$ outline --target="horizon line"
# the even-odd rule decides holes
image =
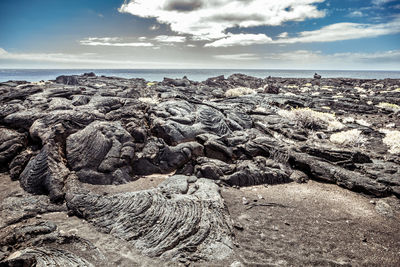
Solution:
[[[1,68],[0,66],[0,70],[247,70],[272,71],[277,70],[300,71],[371,71],[369,72],[376,71],[382,72],[386,71],[395,72],[400,72],[400,69],[342,69],[320,69],[316,68],[310,69],[292,68],[294,69],[286,68],[279,68],[275,69],[269,68],[215,68]]]

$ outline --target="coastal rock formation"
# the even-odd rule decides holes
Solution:
[[[305,188],[316,182],[334,184],[363,196],[375,203],[375,198],[384,198],[375,209],[397,223],[400,193],[400,81],[395,79],[376,80],[366,79],[322,78],[317,74],[312,78],[295,79],[270,77],[258,78],[240,74],[213,77],[202,82],[192,81],[185,77],[178,79],[165,78],[162,82],[149,82],[143,79],[125,79],[85,73],[84,75],[60,76],[53,81],[35,83],[11,81],[0,83],[0,171],[4,173],[0,177],[1,221],[0,263],[6,266],[25,265],[101,266],[111,258],[114,265],[135,265],[134,257],[149,264],[189,264],[196,261],[228,265],[227,259],[247,258],[234,235],[249,230],[259,234],[252,225],[264,225],[260,220],[272,220],[267,213],[253,221],[244,214],[232,219],[239,203],[255,216],[259,207],[293,209],[274,214],[294,214],[294,206],[267,201],[261,193],[251,200],[244,196],[237,200],[234,196],[250,190],[264,188]],[[292,261],[294,265],[310,265],[318,261],[305,261],[303,255]],[[87,229],[77,234],[64,234],[67,227]],[[119,245],[124,252],[116,256],[113,251]],[[266,246],[260,245],[257,249],[264,252]],[[263,264],[281,264],[263,260]],[[290,227],[290,220],[282,224]],[[258,265],[250,260],[249,265]]]
[[[103,122],[95,121],[83,129],[69,136],[66,141],[66,155],[68,163],[71,169],[76,172],[81,181],[96,184],[103,184],[124,183],[133,179],[131,177],[132,169],[130,164],[134,154],[134,146],[132,136],[122,127],[120,123],[112,122]]]
[[[232,253],[232,226],[217,185],[206,179],[198,179],[192,176],[178,176],[169,177],[155,189],[128,193],[123,193],[104,196],[88,192],[79,192],[79,188],[70,188],[66,197],[67,206],[76,215],[84,218],[94,225],[101,231],[112,235],[129,242],[146,255],[153,257],[164,257],[168,259],[190,258],[197,259],[222,259]]]
[[[0,244],[9,246],[12,252],[2,263],[3,266],[85,266],[96,266],[88,261],[90,260],[99,259],[105,260],[104,256],[100,253],[96,247],[88,241],[71,235],[61,234],[57,229],[57,225],[50,221],[42,221],[37,223],[24,225],[14,229],[6,228],[2,237]],[[74,253],[68,250],[76,250],[80,256]]]
[[[0,165],[2,170],[6,169],[7,164],[26,146],[27,142],[27,138],[26,134],[21,134],[14,130],[5,128],[0,128]]]
[[[30,160],[21,174],[19,179],[22,188],[30,193],[37,194],[48,194],[53,201],[57,201],[62,199],[64,194],[63,189],[65,179],[69,173],[69,171],[64,164],[61,155],[58,153],[59,147],[46,144],[41,150],[38,155],[34,157]]]

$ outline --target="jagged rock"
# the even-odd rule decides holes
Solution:
[[[301,151],[313,156],[325,159],[329,161],[337,164],[351,170],[355,170],[355,165],[358,164],[370,163],[372,162],[369,156],[359,151],[353,150],[355,151],[342,150],[330,149],[318,147],[311,147],[305,146],[300,148]]]
[[[273,157],[277,158],[280,157],[286,157],[286,153],[288,152],[284,149],[286,149],[284,145],[279,143],[275,138],[273,138],[266,136],[261,136],[263,137],[258,137],[251,140],[247,143],[245,145],[244,150],[245,148],[245,153],[252,157],[261,156],[268,157],[266,158]]]
[[[205,157],[201,157],[196,160],[196,166],[194,172],[195,173],[197,177],[202,177],[210,179],[217,180],[221,179],[223,176],[231,174],[234,172],[235,168],[234,166],[226,163],[217,159],[212,159]]]
[[[265,88],[265,92],[271,94],[279,94],[279,87],[273,84],[267,84],[269,85]]]
[[[50,202],[48,196],[35,196],[26,194],[22,194],[17,196],[9,196],[3,200],[0,206],[0,229],[5,227],[36,216],[44,213],[55,212],[61,212],[67,210],[65,205],[57,205]]]
[[[90,72],[88,73],[84,73],[83,76],[90,77],[96,77],[96,74],[94,72]]]
[[[155,135],[164,139],[168,144],[173,145],[183,142],[194,141],[196,136],[200,134],[209,132],[220,136],[232,133],[232,131],[251,128],[252,124],[252,120],[250,116],[238,110],[231,110],[228,115],[226,115],[216,108],[205,105],[199,105],[196,110],[190,103],[184,101],[169,101],[157,106],[156,115],[169,118],[167,119],[162,119],[158,118],[153,121],[152,131]]]
[[[233,174],[223,178],[224,181],[230,185],[245,186],[265,184],[269,184],[271,185],[276,184],[287,183],[291,181],[288,174],[283,170],[276,168],[269,167],[266,159],[262,157],[258,157],[251,161],[246,160],[238,163],[236,170]]]
[[[294,170],[290,176],[290,179],[298,183],[306,183],[309,179],[309,177],[303,172],[298,170]]]
[[[52,222],[47,221],[43,222],[44,221],[31,225],[25,225],[18,228],[10,229],[10,231],[5,231],[0,235],[1,239],[0,244],[2,246],[13,246],[17,245],[21,246],[23,242],[24,243],[28,243],[37,236],[41,235],[45,235],[54,232],[58,227]]]
[[[206,85],[216,87],[220,87],[225,85],[225,79],[224,75],[220,75],[220,76],[209,78],[204,82]]]
[[[14,100],[24,100],[29,96],[43,91],[43,89],[39,87],[33,86],[28,86],[26,87],[12,88],[4,93],[3,92],[0,96],[0,102],[5,103],[3,102],[8,102]]]
[[[62,169],[66,167],[78,172],[79,177],[90,180],[94,183],[120,183],[136,179],[132,174],[140,175],[175,171],[188,174],[197,173],[215,179],[220,176],[219,165],[198,163],[197,158],[201,156],[220,160],[237,169],[243,161],[249,160],[257,165],[254,158],[261,156],[295,169],[297,165],[288,164],[288,151],[294,146],[294,151],[312,156],[315,160],[354,172],[396,194],[399,187],[394,173],[386,173],[383,168],[376,171],[362,167],[376,162],[386,152],[381,140],[384,136],[378,129],[384,125],[374,124],[368,127],[353,124],[345,124],[347,129],[360,128],[364,136],[370,136],[367,149],[338,149],[328,145],[330,133],[322,131],[316,145],[310,146],[313,133],[308,129],[300,129],[296,122],[277,114],[278,109],[296,107],[308,107],[324,113],[328,105],[342,120],[347,113],[390,115],[377,107],[380,102],[389,101],[396,104],[396,82],[389,80],[319,79],[318,83],[311,79],[256,78],[241,74],[234,74],[226,79],[221,75],[200,83],[190,81],[185,77],[181,79],[168,79],[149,88],[145,80],[112,78],[88,73],[81,76],[60,76],[57,83],[45,82],[40,84],[8,82],[1,85],[3,104],[0,109],[1,123],[8,126],[29,130],[28,142],[41,156],[33,154],[30,163],[39,162],[45,152],[58,151],[47,160]],[[65,155],[68,136],[74,136],[94,121],[118,121],[132,139],[128,143],[136,154],[122,159],[117,147],[111,149],[108,138],[100,147],[111,153],[103,165],[97,163],[92,166],[87,162],[81,166],[76,163],[65,162]],[[14,160],[6,170],[10,170],[14,180],[18,177],[31,155],[25,152],[18,156],[23,147],[8,158],[8,163]],[[258,89],[256,94],[226,99],[224,91],[240,86]],[[140,97],[157,97],[157,104],[148,105],[136,99]],[[361,97],[362,90],[378,90],[370,93],[372,105]],[[25,171],[22,181],[25,188],[29,188],[26,183],[31,180],[33,172]],[[45,179],[35,179],[41,190],[30,190],[47,193],[49,185],[40,186]],[[65,176],[56,179],[60,187]],[[397,156],[393,156],[387,160],[398,162]],[[64,85],[66,83],[79,84],[79,87]],[[222,173],[225,178],[235,173]],[[294,170],[284,171],[289,176]],[[321,89],[312,94],[308,90],[316,90]],[[156,142],[154,136],[163,139]],[[389,88],[382,92],[377,89]],[[370,149],[374,147],[382,147],[382,149]],[[319,177],[309,176],[315,180]],[[193,147],[189,143],[197,144]]]
[[[234,74],[230,76],[227,79],[230,85],[236,87],[246,87],[256,89],[262,87],[263,87],[264,83],[263,79],[259,78],[257,78],[242,74]]]
[[[64,164],[64,161],[59,153],[60,148],[55,144],[48,143],[42,148],[39,154],[30,160],[20,176],[20,181],[21,187],[29,193],[38,194],[49,194],[51,201],[57,201],[62,199],[64,195],[63,188],[65,180],[69,173],[69,171]]]
[[[0,128],[0,170],[4,170],[9,162],[26,146],[27,142],[27,140],[26,135],[13,130],[4,128]]]
[[[29,248],[22,250],[18,251],[11,255],[1,263],[4,266],[66,266],[85,266],[90,267],[95,266],[84,259],[74,254],[64,250],[53,248]]]
[[[391,195],[391,188],[387,186],[356,172],[350,171],[339,167],[324,161],[318,160],[314,157],[303,154],[292,152],[289,159],[290,164],[295,168],[305,172],[308,176],[318,180],[322,180],[335,183],[351,190],[359,192],[363,192],[381,197]]]
[[[10,162],[9,167],[10,176],[12,180],[16,180],[19,179],[20,175],[25,168],[32,156],[36,156],[36,153],[29,149],[23,151]]]
[[[255,157],[252,162],[251,160],[238,161],[236,166],[231,164],[226,163],[217,159],[201,158],[197,159],[197,164],[194,173],[199,177],[204,177],[210,179],[223,181],[228,184],[234,186],[246,186],[264,184],[274,184],[287,183],[292,181],[289,177],[285,170],[281,170],[279,165],[262,157]]]
[[[28,111],[26,110],[20,110],[14,113],[8,114],[4,119],[4,123],[8,125],[12,125],[15,127],[21,128],[26,130],[30,130],[29,129],[34,122],[36,120],[44,116],[41,112],[42,111],[37,109],[33,109]]]
[[[314,79],[321,79],[321,75],[318,75],[316,72],[314,75]]]
[[[76,95],[74,96],[73,96],[71,104],[75,106],[79,106],[88,104],[90,100],[90,97],[83,95]]]
[[[170,259],[190,258],[205,259],[222,259],[232,254],[232,226],[223,201],[218,191],[218,187],[210,180],[184,176],[174,176],[167,179],[157,189],[103,196],[88,192],[80,192],[75,186],[71,186],[66,197],[68,207],[77,215],[84,218],[104,232],[128,241],[145,254],[152,257],[158,256]]]
[[[63,234],[57,230],[57,225],[50,221],[41,221],[34,224],[27,224],[17,228],[10,227],[4,231],[0,243],[3,248],[7,248],[8,257],[4,259],[0,259],[0,266],[95,266],[86,259],[101,261],[105,262],[105,257],[90,241],[77,237],[73,235]]]
[[[190,86],[191,82],[186,78],[180,79],[176,79],[164,78],[164,79],[162,83],[163,85],[174,86],[183,87]]]
[[[176,146],[168,146],[160,139],[150,139],[141,152],[136,155],[137,159],[135,159],[132,165],[133,167],[133,172],[138,175],[147,175],[157,173],[169,173],[182,167],[193,158],[203,155],[203,146],[196,142],[192,142],[182,143]]]
[[[17,231],[30,229],[20,243],[0,248],[0,261],[17,250],[28,256],[25,264],[35,261],[60,261],[71,265],[60,254],[78,256],[96,266],[100,263],[87,256],[98,249],[93,248],[83,251],[70,248],[86,242],[60,235],[41,225],[31,226],[30,222],[41,218],[65,215],[67,202],[70,215],[75,214],[85,219],[105,234],[99,234],[127,246],[127,258],[133,258],[135,247],[146,255],[163,257],[167,266],[171,258],[189,264],[196,260],[220,259],[232,252],[233,239],[230,220],[217,186],[221,187],[230,205],[235,202],[229,194],[230,186],[236,188],[253,185],[304,182],[309,179],[336,184],[351,190],[378,197],[389,196],[400,197],[400,159],[384,138],[386,130],[399,131],[399,111],[393,111],[399,103],[399,79],[373,80],[314,78],[256,78],[241,74],[214,77],[202,82],[189,81],[186,77],[151,84],[143,79],[124,79],[87,73],[79,76],[59,76],[56,81],[34,83],[11,81],[0,84],[0,168],[9,174],[26,192],[2,175],[1,207],[0,228],[13,234],[2,239],[10,241]],[[261,192],[254,198],[247,196],[254,190],[266,190],[262,187],[234,191],[246,195],[246,207],[240,204],[240,209],[258,209],[263,214],[263,207],[297,209],[263,201]],[[359,138],[353,142],[340,143],[331,141],[332,134],[356,129],[360,132]],[[239,87],[252,87],[252,94],[226,98],[225,91]],[[313,109],[302,117],[282,116],[290,109]],[[278,188],[314,187],[316,183],[294,185],[271,188],[272,193]],[[284,254],[284,264],[307,265],[318,261],[292,262]],[[92,225],[76,218],[66,217],[66,223],[73,219],[95,231]],[[251,224],[241,229],[241,233],[255,230]],[[393,218],[396,219],[398,203],[393,201]],[[113,265],[124,265],[125,261],[116,258]],[[275,236],[263,234],[263,247],[267,237],[276,240]],[[318,127],[306,123],[316,120],[322,124]],[[387,102],[388,109],[381,109],[378,104]],[[137,187],[154,189],[132,192]],[[333,122],[341,126],[328,128]],[[242,216],[249,220],[250,211]],[[173,173],[173,178],[160,182]],[[222,263],[233,262],[232,257]],[[233,207],[232,214],[239,212]],[[104,240],[100,244],[104,248]]]
[[[69,136],[66,141],[66,155],[70,168],[76,172],[81,181],[94,184],[108,184],[123,183],[132,179],[130,175],[132,171],[130,164],[134,155],[134,148],[133,139],[126,130],[122,127],[120,123],[114,122],[103,122],[97,121],[90,124],[82,130]]]
[[[60,75],[62,76],[58,76],[55,81],[57,82],[55,83],[61,83],[67,85],[78,85],[79,83],[79,82],[76,76],[70,76]]]

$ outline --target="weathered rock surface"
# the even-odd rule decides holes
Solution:
[[[130,181],[132,171],[131,164],[134,154],[134,145],[132,136],[122,127],[120,123],[112,122],[101,122],[97,121],[90,124],[82,130],[69,136],[66,141],[66,155],[70,168],[76,172],[81,181],[96,184],[103,184],[124,183]]]
[[[24,191],[1,197],[1,229],[8,229],[3,247],[9,247],[6,252],[1,249],[0,260],[6,265],[28,264],[96,266],[110,255],[99,253],[94,260],[88,253],[104,249],[105,244],[92,244],[83,256],[70,247],[88,242],[55,233],[61,219],[54,227],[48,222],[34,226],[31,233],[41,233],[36,242],[15,241],[16,231],[35,224],[41,215],[70,212],[67,221],[78,216],[100,233],[125,243],[127,250],[137,251],[149,257],[188,264],[194,261],[219,261],[233,256],[235,240],[232,221],[218,189],[306,182],[312,180],[334,184],[369,197],[400,199],[400,141],[395,138],[388,140],[389,132],[395,136],[400,127],[400,81],[393,79],[378,80],[342,79],[328,79],[315,75],[314,79],[256,78],[240,74],[212,77],[203,82],[192,81],[185,77],[178,79],[165,78],[162,82],[148,82],[143,79],[124,79],[87,73],[83,75],[61,76],[52,81],[34,83],[9,81],[0,84],[0,171],[10,173],[2,183],[18,184]],[[173,176],[151,189],[130,188],[127,192],[113,194],[106,189],[138,182],[146,183],[161,174]],[[390,208],[381,201],[375,210],[396,221],[396,201]],[[245,204],[252,208],[257,206],[246,199]],[[295,265],[310,263],[293,261]],[[66,246],[56,247],[57,242]]]
[[[53,201],[57,201],[62,199],[64,194],[63,189],[65,179],[69,173],[69,171],[63,163],[63,160],[59,154],[58,147],[55,148],[49,145],[45,145],[41,150],[38,155],[32,158],[28,163],[20,176],[20,181],[21,187],[30,193],[37,194],[48,194]]]
[[[164,257],[168,259],[223,259],[231,254],[233,245],[230,220],[219,192],[218,186],[211,181],[190,176],[178,176],[170,177],[153,190],[149,190],[103,196],[86,192],[79,192],[79,188],[70,188],[66,198],[68,208],[78,216],[82,217],[97,227],[103,232],[108,233],[131,243],[146,255],[153,257]]]
[[[4,170],[9,162],[26,146],[27,142],[26,134],[22,134],[10,129],[2,128],[0,128],[0,168]]]

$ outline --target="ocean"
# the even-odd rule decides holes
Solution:
[[[129,78],[143,78],[149,81],[162,81],[164,77],[173,78],[181,78],[185,76],[194,81],[203,81],[210,77],[214,77],[220,75],[228,76],[235,73],[241,73],[256,77],[264,78],[270,76],[274,77],[295,78],[312,78],[315,72],[319,73],[324,78],[349,78],[372,79],[383,79],[387,78],[400,79],[400,71],[364,71],[318,70],[294,70],[272,69],[267,69],[263,70],[259,69],[0,69],[0,82],[11,80],[23,80],[31,82],[46,80],[53,80],[60,75],[78,75],[87,72],[93,72],[97,75],[102,75]]]

